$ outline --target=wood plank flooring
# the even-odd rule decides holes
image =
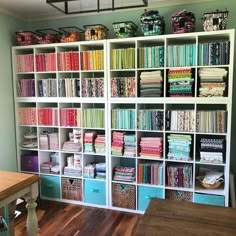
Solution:
[[[37,214],[39,226],[38,236],[129,236],[133,235],[138,223],[141,219],[142,215],[99,208],[90,207],[44,200],[38,201]],[[26,229],[26,221],[27,213],[25,207],[25,202],[17,206],[17,209],[23,213],[15,219],[15,236],[27,236]]]

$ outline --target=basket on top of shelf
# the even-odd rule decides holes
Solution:
[[[150,11],[145,10],[145,11],[141,16],[140,22],[141,30],[144,35],[144,36],[159,35],[164,34],[165,32],[165,24],[164,17],[160,16],[159,11],[150,10]]]
[[[28,45],[32,45],[37,43],[37,35],[38,37],[37,33],[36,33],[32,31],[17,31],[16,33],[16,37],[18,45],[21,46]]]
[[[130,21],[126,21],[124,22],[115,22],[113,23],[113,27],[114,33],[116,38],[123,38],[132,37],[136,36],[137,32],[137,26],[134,22]]]
[[[61,38],[60,42],[64,43],[65,42],[72,42],[81,41],[83,40],[83,36],[84,32],[83,30],[77,27],[73,26],[68,26],[70,27],[59,27],[59,30],[63,32],[63,34]]]
[[[228,15],[229,13],[226,8],[226,11],[216,10],[212,12],[204,13],[203,18],[202,16],[203,21],[203,25],[204,31],[211,31],[222,30],[226,29],[228,19]]]
[[[180,12],[174,13],[171,17],[172,23],[172,27],[173,33],[183,33],[194,32],[195,30],[195,17],[194,13],[190,12],[187,12],[185,8],[184,10],[178,11]]]
[[[96,24],[92,25],[84,25],[85,31],[85,39],[86,41],[95,40],[102,40],[107,38],[107,34],[108,28],[105,26],[101,24]]]
[[[56,30],[49,28],[47,29],[40,29],[35,31],[38,33],[39,33],[36,38],[37,38],[37,42],[40,44],[45,44],[56,43],[60,42],[60,38],[62,34],[63,33]]]

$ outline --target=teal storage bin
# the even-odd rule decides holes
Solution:
[[[145,211],[152,197],[153,198],[159,198],[164,199],[164,190],[161,188],[150,187],[142,186],[138,186],[138,210],[143,211]]]
[[[41,195],[42,197],[55,198],[60,198],[60,177],[56,176],[41,175],[40,188],[41,186]]]
[[[194,196],[194,202],[197,203],[213,205],[220,206],[225,206],[225,201],[224,196],[214,195],[209,194],[205,194],[195,193]]]
[[[87,203],[95,204],[100,205],[106,205],[106,186],[105,182],[92,180],[84,180],[84,201]]]

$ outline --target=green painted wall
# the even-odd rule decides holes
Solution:
[[[15,171],[17,167],[16,158],[15,128],[14,125],[14,114],[13,91],[12,82],[11,51],[11,46],[14,42],[14,33],[18,28],[22,26],[19,19],[0,13],[0,27],[1,31],[0,38],[0,110],[1,108],[0,115],[0,170],[6,170]]]

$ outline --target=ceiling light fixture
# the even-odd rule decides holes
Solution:
[[[106,11],[111,11],[127,9],[134,8],[147,7],[148,5],[148,0],[131,0],[133,1],[123,0],[74,0],[46,0],[46,3],[57,9],[65,14],[75,14],[88,13]]]

